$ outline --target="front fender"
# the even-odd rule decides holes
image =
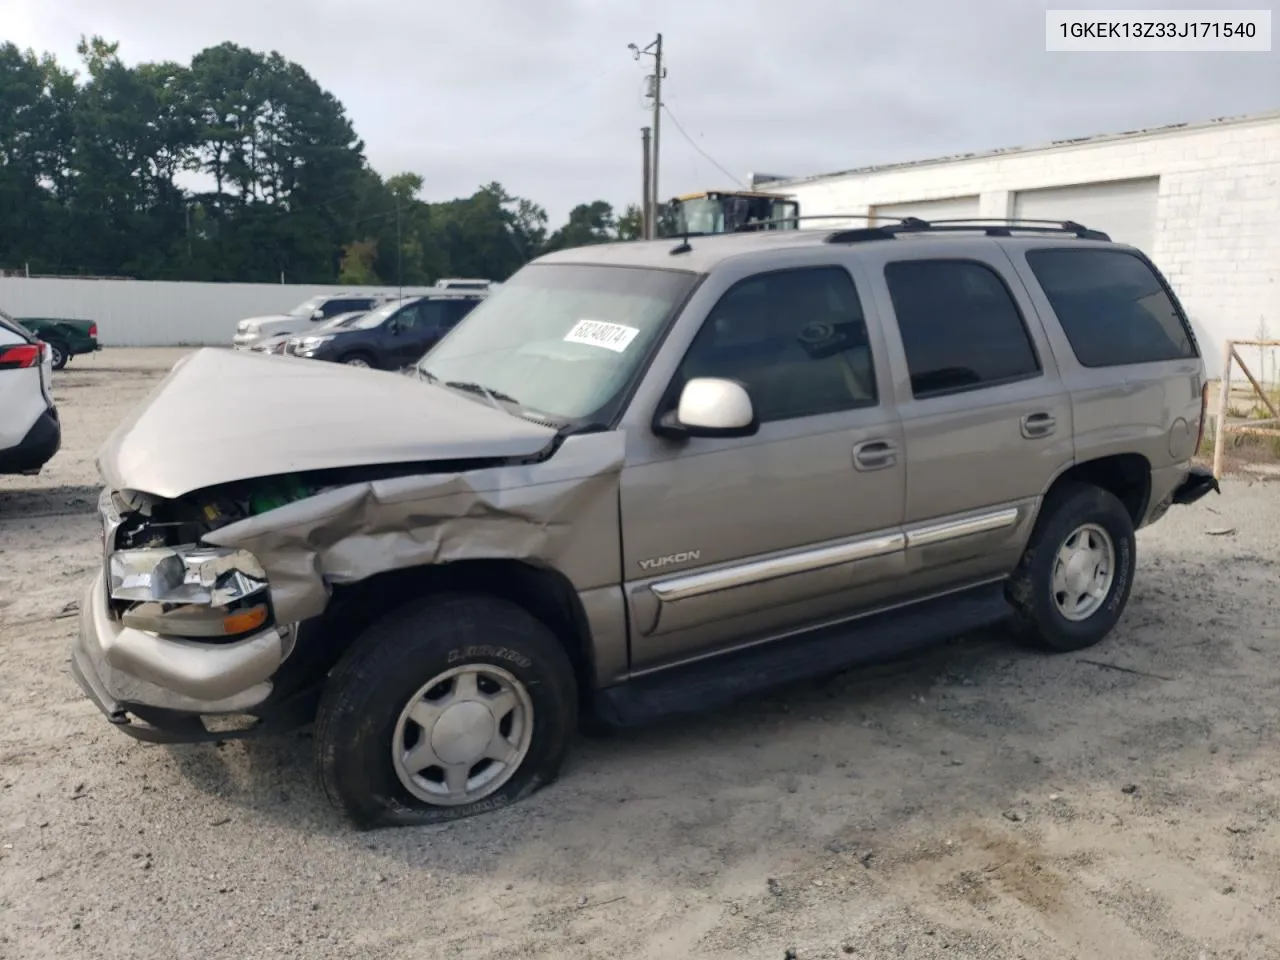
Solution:
[[[625,447],[620,430],[569,437],[546,462],[467,471],[377,479],[345,485],[218,529],[204,537],[209,544],[249,549],[265,568],[278,621],[304,621],[324,612],[332,586],[355,583],[386,572],[462,560],[517,560],[560,570],[580,594],[621,582],[621,545],[618,512],[618,484]]]

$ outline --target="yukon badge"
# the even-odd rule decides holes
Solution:
[[[686,563],[700,559],[700,550],[692,550],[639,561],[640,567],[644,570],[657,570],[672,565]]]

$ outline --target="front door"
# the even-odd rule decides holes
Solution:
[[[756,436],[669,441],[642,429],[628,435],[628,457],[621,479],[624,579],[629,608],[632,668],[653,667],[843,616],[890,591],[903,566],[904,544],[901,528],[906,479],[901,426],[892,406],[880,332],[867,324],[854,280],[844,266],[826,265],[756,274],[734,283],[717,301],[691,343],[661,405],[672,405],[685,381],[702,375],[735,379],[747,386],[761,424]]]
[[[394,336],[390,339],[392,364],[393,369],[400,369],[416,363],[434,341],[434,333],[440,321],[440,301],[420,300],[406,307],[396,315],[397,328]]]

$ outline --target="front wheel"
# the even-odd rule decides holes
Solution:
[[[430,824],[495,810],[524,798],[557,776],[577,721],[577,695],[573,670],[561,643],[544,624],[515,604],[492,597],[452,594],[430,597],[402,608],[367,629],[331,674],[319,709],[315,737],[319,775],[329,799],[360,826]]]
[[[1039,646],[1060,653],[1088,648],[1104,639],[1118,622],[1131,592],[1135,569],[1136,549],[1133,522],[1126,507],[1110,492],[1091,485],[1072,483],[1052,491],[1044,503],[1030,542],[1007,587],[1007,596],[1015,611],[1015,621],[1020,636]]]
[[[358,354],[353,354],[343,358],[340,362],[346,365],[359,368],[371,368],[372,365],[366,356]]]

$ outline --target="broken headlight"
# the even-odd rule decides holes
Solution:
[[[270,618],[265,571],[250,553],[240,550],[191,545],[124,550],[112,553],[108,560],[108,587],[111,600],[127,604],[120,619],[126,627],[178,636],[216,639],[234,637],[263,627]]]

